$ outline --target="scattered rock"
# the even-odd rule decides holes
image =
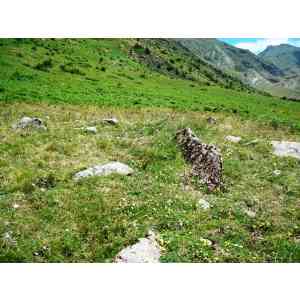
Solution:
[[[253,211],[248,209],[245,209],[243,210],[246,215],[251,218],[254,218],[256,215],[257,214]]]
[[[208,117],[207,120],[208,123],[211,124],[216,124],[217,122],[217,120],[216,119],[212,117]]]
[[[278,176],[281,175],[281,171],[279,170],[274,170],[273,173],[274,176]]]
[[[234,136],[228,135],[230,136],[226,136],[225,139],[225,140],[235,143],[239,143],[241,141],[241,137],[235,136]]]
[[[135,171],[125,164],[118,162],[110,162],[110,163],[98,165],[89,168],[85,170],[79,172],[74,175],[74,180],[78,180],[82,178],[93,176],[104,176],[109,175],[115,173],[115,174],[126,175],[131,175]]]
[[[15,209],[18,209],[20,206],[21,205],[15,203],[15,205],[14,203],[12,207]]]
[[[116,257],[114,261],[117,263],[159,263],[161,253],[159,244],[156,240],[157,238],[153,231],[149,231],[146,237],[140,239],[136,244],[127,247],[119,252]]]
[[[190,128],[186,128],[177,132],[176,135],[177,142],[181,148],[184,157],[186,161],[192,164],[192,175],[199,177],[201,181],[207,185],[209,190],[211,191],[222,185],[222,164],[222,158],[218,149],[213,145],[208,145],[203,143],[195,136]]]
[[[114,118],[109,118],[103,119],[103,122],[106,123],[113,125],[117,125],[119,123],[118,119],[117,119],[113,117]]]
[[[85,130],[87,133],[91,133],[96,134],[97,132],[97,128],[95,127],[86,127]]]
[[[38,118],[36,118],[24,117],[20,119],[19,122],[13,125],[13,129],[18,129],[33,128],[37,129],[46,130],[47,129],[45,125],[44,125],[42,120]]]
[[[200,199],[198,202],[199,206],[203,209],[206,210],[210,208],[210,203],[208,202],[204,199]]]
[[[279,141],[272,141],[271,143],[273,146],[274,154],[278,156],[288,156],[300,159],[300,143],[298,142]]]

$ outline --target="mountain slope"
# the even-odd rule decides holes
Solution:
[[[288,74],[299,74],[300,72],[300,48],[287,44],[280,44],[282,45],[275,46],[271,46],[267,47],[264,51],[258,54],[258,57],[268,62],[273,64],[278,68],[284,72]]]
[[[249,51],[232,46],[216,39],[179,39],[180,43],[199,57],[201,57],[215,66],[237,76],[247,83],[257,87],[262,87],[275,81],[276,82],[278,77],[283,75],[283,72],[273,64],[265,62]]]
[[[184,46],[195,54],[216,67],[233,75],[239,78],[244,82],[258,89],[268,92],[272,94],[281,96],[285,95],[300,96],[297,89],[297,85],[293,84],[288,75],[287,70],[282,68],[271,59],[267,59],[263,56],[257,56],[249,51],[232,46],[216,39],[179,39],[178,41]]]
[[[282,44],[277,46],[270,46],[265,50],[259,54],[259,57],[265,61],[273,64],[281,70],[285,75],[277,86],[289,89],[293,91],[289,92],[290,96],[299,97],[300,93],[300,48],[290,45],[286,44]]]

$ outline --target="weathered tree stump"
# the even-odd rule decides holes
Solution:
[[[198,137],[195,136],[190,128],[186,128],[181,130],[176,133],[176,138],[177,142],[181,149],[184,157],[186,161],[192,165],[192,175],[198,177],[203,183],[207,185],[209,191],[212,191],[219,187],[223,187],[222,176],[223,166],[221,154],[220,153],[216,146],[202,143],[201,142]]]

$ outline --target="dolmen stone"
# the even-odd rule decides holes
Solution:
[[[129,246],[120,251],[115,257],[114,262],[119,263],[160,263],[161,250],[158,241],[157,243],[157,238],[154,232],[150,230],[145,238],[141,238],[136,244]]]
[[[19,129],[32,128],[45,130],[47,129],[45,125],[44,125],[42,120],[38,118],[33,117],[35,118],[27,117],[26,116],[22,118],[17,123],[13,125],[13,129]]]
[[[83,178],[94,176],[106,176],[112,174],[129,175],[133,174],[134,170],[127,165],[119,162],[108,162],[110,163],[96,165],[84,170],[79,172],[74,175],[74,179],[75,181],[79,180]]]
[[[274,153],[275,155],[283,157],[287,156],[292,157],[299,159],[300,159],[300,142],[296,142],[280,141],[272,141],[271,143],[273,147]]]
[[[177,132],[176,135],[177,142],[182,151],[184,157],[186,161],[192,165],[192,175],[197,176],[203,183],[207,185],[210,192],[217,188],[223,186],[222,178],[223,166],[222,158],[220,152],[216,146],[202,143],[199,138],[195,136],[190,128],[186,128]]]

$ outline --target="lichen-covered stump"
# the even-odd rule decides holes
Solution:
[[[223,187],[222,178],[222,172],[223,168],[222,159],[221,155],[218,149],[213,145],[208,145],[203,143],[195,136],[190,128],[186,128],[181,130],[176,133],[176,138],[177,142],[181,149],[184,157],[187,162],[191,163],[192,167],[192,175],[199,177],[202,182],[208,186],[209,191],[212,191],[219,187]]]

